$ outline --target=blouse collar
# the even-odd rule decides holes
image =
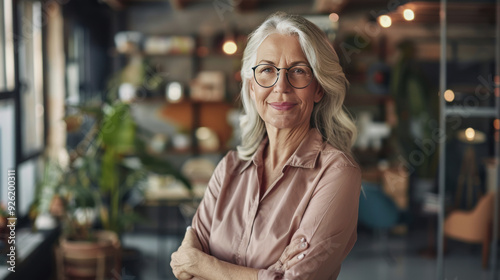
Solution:
[[[304,168],[314,168],[316,165],[317,159],[322,149],[323,144],[323,139],[321,133],[315,128],[311,128],[309,132],[302,141],[284,166],[283,169],[288,165],[290,166]],[[253,163],[256,167],[264,165],[263,157],[264,149],[268,142],[268,138],[266,136],[262,141],[254,154],[251,159],[246,162],[243,166],[239,173],[241,173]]]

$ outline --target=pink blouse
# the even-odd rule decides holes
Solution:
[[[193,219],[192,225],[195,229],[205,252],[221,260],[235,264],[259,269],[258,279],[336,279],[340,271],[341,264],[352,248],[357,238],[356,232],[361,181],[360,169],[352,158],[323,141],[319,131],[312,129],[282,169],[282,174],[267,190],[264,194],[260,193],[260,186],[264,166],[263,151],[268,139],[262,142],[251,160],[245,161],[239,159],[236,152],[229,152],[218,165],[209,183],[203,199]],[[267,269],[277,261],[286,247],[292,240],[305,238],[309,245],[304,258],[283,273]]]

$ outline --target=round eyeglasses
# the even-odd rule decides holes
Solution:
[[[312,81],[314,76],[313,71],[311,67],[306,65],[297,65],[286,68],[279,68],[271,64],[260,64],[251,68],[254,73],[254,79],[261,87],[268,88],[273,86],[278,82],[279,76],[281,70],[286,70],[286,77],[291,86],[297,89],[301,89],[307,87]]]

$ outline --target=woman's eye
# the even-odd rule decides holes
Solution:
[[[264,73],[272,73],[274,72],[274,68],[270,67],[265,67],[259,72]]]
[[[300,68],[294,68],[292,71],[293,74],[305,74],[306,72],[304,69]]]

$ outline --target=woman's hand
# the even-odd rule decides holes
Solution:
[[[173,272],[177,279],[182,280],[189,279],[193,279],[193,272],[197,265],[199,260],[200,254],[202,251],[202,247],[194,230],[189,226],[186,232],[186,234],[179,249],[171,255],[171,265]]]
[[[277,262],[270,267],[269,269],[277,272],[284,273],[285,271],[304,258],[305,254],[301,252],[306,250],[309,245],[304,238],[294,240],[287,246]]]

